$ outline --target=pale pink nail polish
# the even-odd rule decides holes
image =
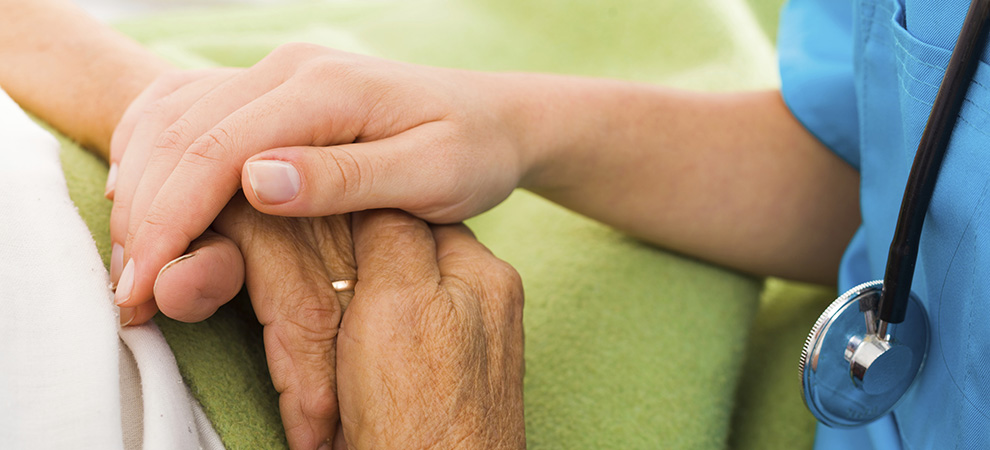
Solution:
[[[119,244],[113,242],[112,248],[110,268],[110,278],[115,290],[123,267],[123,247]]]
[[[246,167],[250,184],[256,196],[262,203],[272,205],[282,204],[295,198],[300,188],[300,177],[298,172],[291,163],[282,161],[262,160],[249,162]]]
[[[108,197],[114,193],[116,180],[117,180],[118,167],[118,163],[112,163],[109,168],[105,190],[105,197]]]
[[[133,259],[130,259],[122,270],[115,294],[115,302],[118,306],[127,301],[130,297],[131,291],[133,287],[134,277],[134,263]]]

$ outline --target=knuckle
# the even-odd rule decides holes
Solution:
[[[177,107],[173,98],[171,95],[166,95],[150,102],[141,109],[141,115],[143,120],[149,120],[149,118],[155,118],[166,117],[170,115],[173,109]]]
[[[339,314],[327,308],[302,307],[304,308],[295,308],[301,315],[282,318],[292,337],[298,342],[309,344],[298,348],[297,351],[317,356],[326,354],[331,348],[337,336],[337,322],[339,322]]]
[[[409,254],[408,248],[415,247],[417,243],[432,240],[433,236],[431,230],[416,220],[400,212],[388,211],[394,215],[376,224],[376,235],[385,237],[392,244],[387,251],[392,258],[406,258],[415,260],[416,256]]]
[[[240,163],[235,156],[236,140],[233,134],[218,126],[195,140],[186,150],[183,154],[181,162],[188,165],[221,170],[220,175],[229,178],[240,179]]]
[[[291,342],[306,344],[297,348],[299,352],[308,352],[317,356],[321,355],[325,356],[325,352],[333,348],[341,315],[339,304],[336,300],[324,296],[300,293],[297,289],[294,295],[288,295],[283,298],[292,300],[279,302],[275,322],[281,322]]]
[[[181,117],[161,132],[154,145],[154,151],[157,153],[172,153],[185,150],[186,143],[188,142],[188,131],[191,127],[191,123],[185,117]]]
[[[517,270],[509,264],[499,259],[493,257],[493,261],[486,270],[490,277],[492,284],[488,292],[492,297],[486,303],[500,316],[521,317],[524,297],[523,282]]]
[[[265,327],[266,343],[266,351],[272,371],[272,380],[278,392],[294,391],[310,399],[300,399],[301,405],[305,413],[312,416],[327,417],[335,411],[336,404],[334,379],[333,374],[334,344],[314,346],[308,341],[300,341],[291,325],[285,323],[269,324]]]
[[[189,77],[189,71],[178,69],[169,69],[157,77],[152,84],[153,87],[167,89],[171,90],[187,81]]]
[[[302,42],[291,42],[280,45],[261,61],[258,66],[270,65],[277,68],[295,67],[317,55],[327,52],[327,48],[315,44]]]
[[[323,57],[313,58],[301,64],[296,71],[296,76],[305,83],[317,83],[324,84],[331,80],[338,81],[347,77],[352,71],[343,61],[333,56],[325,56]]]
[[[151,208],[141,220],[139,226],[135,228],[143,233],[147,230],[151,230],[149,235],[158,237],[164,242],[169,242],[181,239],[184,245],[183,249],[199,235],[190,232],[184,228],[174,226],[175,221],[174,214]],[[133,240],[133,235],[128,240],[129,242]],[[173,239],[168,239],[170,235]]]
[[[171,69],[158,75],[144,90],[145,94],[154,97],[162,97],[167,95],[183,84],[187,80],[183,70]]]
[[[326,419],[336,418],[337,412],[337,402],[335,393],[332,386],[325,384],[320,384],[313,386],[308,386],[305,394],[302,398],[301,406],[303,411],[307,416],[315,418]]]
[[[288,55],[297,56],[301,54],[309,54],[323,49],[324,48],[316,44],[301,42],[289,42],[278,46],[272,53],[278,55]]]
[[[348,151],[332,151],[324,153],[325,157],[323,158],[324,172],[330,176],[330,183],[332,188],[331,193],[336,197],[329,200],[340,201],[350,198],[358,198],[371,180],[370,173],[363,172],[361,165],[353,154]]]
[[[508,263],[493,256],[493,260],[490,269],[502,286],[521,289],[522,285],[522,278],[516,269]]]
[[[111,208],[110,224],[111,230],[123,228],[125,230],[128,223],[131,209],[130,202],[122,196],[116,198]]]

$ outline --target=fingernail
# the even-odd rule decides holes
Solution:
[[[170,262],[163,267],[159,272],[155,280],[155,284],[153,288],[153,292],[157,292],[157,284],[161,277],[166,271],[168,269],[180,262],[193,257],[197,253],[193,252],[195,253],[186,254],[175,259]]]
[[[119,244],[113,242],[112,248],[110,270],[111,283],[113,288],[116,289],[116,284],[119,279],[123,264],[123,247]]]
[[[119,305],[125,302],[129,299],[133,285],[134,277],[134,263],[133,259],[129,259],[127,263],[122,270],[115,294],[115,303]]]
[[[136,308],[130,307],[119,307],[119,318],[121,327],[124,327],[128,325],[133,321],[136,316]]]
[[[109,168],[105,190],[105,197],[110,197],[113,193],[115,188],[115,184],[117,179],[118,165],[117,163],[112,163]]]
[[[300,188],[300,179],[299,174],[292,164],[282,161],[262,160],[249,162],[246,167],[250,184],[256,196],[262,203],[273,205],[284,203],[296,197]]]
[[[331,450],[332,447],[331,446],[329,442],[325,442],[321,444],[317,450]]]

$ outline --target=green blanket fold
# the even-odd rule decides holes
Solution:
[[[794,365],[807,329],[830,294],[827,290],[773,282],[761,298],[762,282],[647,246],[525,192],[517,192],[504,204],[469,222],[481,241],[518,269],[525,283],[526,368],[525,395],[528,442],[531,448],[810,448],[814,422],[802,406]],[[284,42],[303,41],[419,63],[487,70],[529,70],[613,77],[704,89],[773,88],[777,79],[771,40],[779,0],[732,1],[620,0],[609,2],[549,0],[438,0],[358,2],[342,0],[263,8],[240,8],[152,17],[118,24],[119,29],[180,66],[250,65]],[[158,317],[156,321],[176,354],[181,372],[229,448],[285,448],[276,395],[267,374],[259,328],[244,294],[204,323],[185,324]],[[107,262],[109,203],[101,197],[107,167],[63,138],[63,160],[71,193]]]

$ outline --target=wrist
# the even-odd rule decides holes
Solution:
[[[0,84],[16,102],[70,137],[106,156],[111,135],[117,121],[132,99],[159,73],[169,67],[167,63],[149,53],[136,43],[103,25],[71,2],[53,1],[11,2],[4,0],[0,7],[5,19],[0,31],[0,59],[5,62],[0,69]]]
[[[638,88],[626,82],[568,76],[537,74],[502,74],[503,83],[507,88],[501,93],[502,115],[517,142],[521,171],[520,187],[539,193],[558,191],[583,183],[584,171],[597,165],[596,159],[616,146],[619,140],[629,135],[622,129],[632,122],[626,118],[632,102],[627,100],[636,96]]]
[[[565,77],[523,73],[485,74],[492,80],[489,84],[496,87],[487,90],[493,98],[496,113],[507,134],[514,144],[515,154],[518,163],[519,177],[518,187],[533,190],[539,189],[543,184],[553,184],[545,175],[548,167],[552,166],[563,148],[568,146],[566,141],[572,136],[560,129],[561,118],[561,106],[566,96],[560,82],[566,81]]]

